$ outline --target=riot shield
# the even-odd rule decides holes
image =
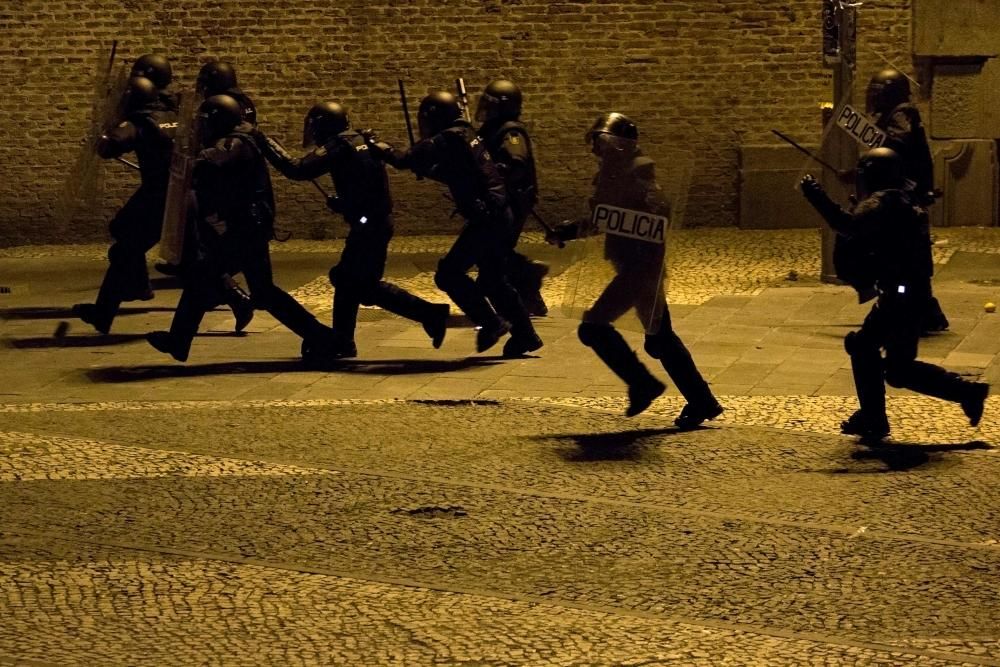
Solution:
[[[666,303],[667,277],[665,258],[669,219],[660,213],[622,208],[605,204],[596,204],[590,219],[581,225],[581,237],[566,244],[572,258],[570,266],[559,277],[564,284],[563,314],[569,317],[598,324],[614,324],[619,328],[653,334],[658,331]],[[635,317],[622,317],[631,312]]]
[[[175,266],[181,264],[188,225],[188,217],[191,206],[190,197],[194,162],[199,148],[195,130],[196,102],[194,92],[186,91],[180,94],[180,108],[178,125],[172,152],[169,178],[159,248],[160,257],[166,262]]]
[[[66,229],[81,209],[94,207],[103,184],[103,162],[96,154],[96,145],[101,135],[122,120],[123,114],[122,104],[128,80],[128,73],[122,64],[116,62],[116,41],[111,48],[110,54],[99,54],[95,75],[95,89],[93,95],[87,133],[81,142],[78,152],[58,200],[56,214],[60,222]]]

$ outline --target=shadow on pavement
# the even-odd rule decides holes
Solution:
[[[78,321],[71,307],[16,307],[12,308],[0,309],[0,319],[14,320],[19,319],[61,319]],[[124,306],[118,311],[118,316],[134,314],[143,314],[157,312],[174,312],[175,307],[155,306]]]
[[[576,447],[559,449],[558,454],[567,462],[582,462],[636,460],[642,459],[650,446],[658,443],[651,439],[682,433],[675,428],[659,428],[655,429],[640,429],[614,432],[544,435],[534,436],[535,440],[552,440],[571,441]]]
[[[56,336],[15,339],[6,339],[6,344],[11,347],[19,349],[73,348],[97,347],[119,345],[144,340],[144,334],[111,334],[105,335],[95,334],[87,336],[70,336],[54,337]]]
[[[306,372],[338,372],[383,375],[438,374],[491,365],[497,362],[479,358],[466,358],[454,360],[431,360],[411,359],[365,361],[341,360],[319,368],[307,365],[300,359],[269,360],[263,361],[231,361],[192,365],[169,364],[159,365],[121,366],[87,370],[84,375],[94,383],[120,383],[137,382],[168,378],[196,377],[218,375],[263,374]]]
[[[881,461],[886,467],[876,470],[861,470],[838,469],[836,473],[841,474],[905,472],[930,464],[941,462],[943,458],[939,455],[944,453],[996,449],[985,442],[976,440],[965,443],[937,444],[926,444],[895,442],[869,446],[851,453],[850,458],[857,462]]]
[[[65,329],[60,328],[51,336],[46,337],[16,338],[6,337],[3,341],[6,346],[18,349],[77,348],[99,347],[125,344],[145,340],[145,334],[141,333],[117,334],[101,334],[95,333],[88,335],[65,336]],[[244,337],[246,333],[228,332],[203,332],[198,337]]]

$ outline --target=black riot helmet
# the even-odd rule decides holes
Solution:
[[[166,88],[172,82],[172,69],[169,60],[164,56],[157,54],[146,54],[137,59],[133,64],[130,74],[131,77],[144,77],[152,81],[155,86],[160,89]]]
[[[199,140],[203,146],[208,146],[229,133],[242,121],[242,109],[239,103],[232,97],[228,95],[213,95],[203,101],[198,110],[197,119],[197,132]]]
[[[585,135],[585,141],[592,146],[592,151],[595,155],[602,156],[607,155],[607,149],[622,152],[635,147],[638,139],[638,129],[635,123],[625,115],[614,112],[603,114],[597,118]]]
[[[909,80],[902,72],[892,68],[886,68],[873,75],[868,85],[866,97],[866,108],[868,113],[885,113],[910,100],[911,92]]]
[[[133,76],[128,80],[123,102],[124,110],[128,113],[141,109],[151,104],[159,99],[159,90],[155,84],[149,79],[145,77]]]
[[[421,138],[426,139],[439,133],[453,124],[462,114],[457,97],[448,91],[440,90],[431,93],[422,99],[418,112],[418,125]]]
[[[521,113],[522,101],[522,94],[518,86],[508,79],[496,79],[488,84],[479,99],[475,116],[477,121],[482,122],[493,120],[509,121],[518,119]]]
[[[891,149],[884,147],[878,147],[867,152],[860,158],[857,167],[858,182],[861,196],[867,196],[882,190],[893,189],[901,189],[904,184],[903,163],[899,155]]]
[[[196,90],[204,97],[220,94],[237,86],[237,78],[235,69],[229,62],[215,61],[203,64],[196,81]]]
[[[303,148],[315,145],[322,146],[336,136],[350,127],[350,121],[346,108],[337,102],[329,101],[315,104],[309,111],[305,118],[303,133]]]

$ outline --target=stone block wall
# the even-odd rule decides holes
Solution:
[[[820,64],[819,0],[597,0],[565,2],[542,0],[274,0],[252,3],[240,0],[6,0],[0,4],[0,208],[0,245],[104,239],[107,220],[136,184],[136,176],[120,165],[105,164],[106,184],[98,206],[64,225],[54,219],[54,206],[87,126],[97,64],[116,38],[120,56],[129,61],[145,52],[160,51],[172,57],[178,87],[190,86],[202,62],[216,57],[236,64],[243,87],[258,103],[262,127],[291,146],[301,134],[302,116],[313,102],[327,97],[348,103],[357,125],[378,127],[384,139],[406,141],[396,90],[397,77],[407,80],[414,109],[421,94],[465,77],[473,97],[490,78],[506,75],[520,84],[526,96],[525,117],[534,129],[542,187],[541,212],[553,220],[583,214],[594,162],[581,136],[598,113],[614,109],[636,119],[646,151],[658,160],[662,182],[679,198],[687,227],[736,225],[739,145],[774,142],[770,128],[779,128],[811,144],[819,141],[819,104],[830,98],[830,75]],[[886,0],[864,6],[861,17],[859,84],[886,60],[910,67],[910,0]],[[458,227],[438,186],[394,173],[399,232],[447,232]],[[345,233],[309,185],[276,179],[280,224],[302,238]]]

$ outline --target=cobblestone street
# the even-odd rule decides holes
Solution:
[[[673,386],[642,415],[626,420],[624,386],[576,337],[576,324],[560,312],[567,256],[529,236],[528,253],[553,265],[545,295],[552,312],[535,323],[546,345],[531,357],[504,361],[497,350],[473,355],[475,332],[456,315],[441,350],[434,350],[420,326],[372,308],[361,311],[357,357],[320,372],[301,365],[298,339],[263,312],[238,336],[228,310],[210,313],[185,365],[148,347],[142,334],[167,327],[179,293],[168,279],[155,279],[156,299],[129,303],[109,336],[100,336],[69,315],[71,304],[92,299],[106,263],[102,246],[0,248],[0,357],[5,371],[0,407],[0,665],[1000,665],[1000,399],[990,397],[981,427],[972,430],[958,406],[890,388],[891,442],[871,449],[839,434],[839,423],[857,407],[843,338],[868,312],[848,288],[819,283],[819,236],[813,229],[760,232],[696,228],[675,233],[670,240],[669,297],[674,324],[727,411],[704,428],[680,433],[672,425],[684,402]],[[921,358],[994,384],[999,378],[1000,314],[984,312],[984,303],[1000,301],[1000,230],[974,228],[936,229],[936,290],[952,329],[922,340]],[[325,276],[343,243],[294,241],[273,247],[276,279],[325,321],[332,291]],[[438,302],[431,275],[449,237],[402,237],[393,240],[387,279]],[[628,340],[641,351],[641,335],[626,330]]]

